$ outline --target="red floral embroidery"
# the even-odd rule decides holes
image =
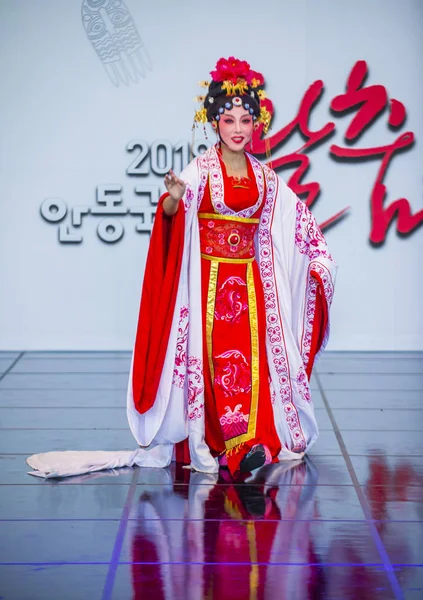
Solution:
[[[317,289],[318,285],[316,279],[308,275],[308,282],[306,292],[306,297],[304,315],[304,321],[303,334],[301,344],[301,352],[303,363],[307,365],[309,361],[312,337],[314,318],[315,314],[316,298]]]
[[[189,310],[187,305],[180,308],[180,320],[178,326],[178,334],[176,346],[175,364],[173,376],[172,384],[182,389],[184,387],[187,363],[187,357],[186,353],[187,347],[188,329],[189,323],[188,319],[189,315]]]
[[[189,321],[189,310],[187,306],[182,306],[180,310],[180,319],[178,327],[178,334],[176,346],[175,365],[172,382],[173,385],[181,389],[185,387],[187,381],[188,411],[188,419],[194,420],[203,416],[204,412],[204,403],[201,403],[202,395],[204,390],[203,369],[202,359],[191,356],[187,356],[187,348]]]
[[[296,207],[296,220],[295,243],[301,254],[305,254],[312,260],[322,256],[332,261],[330,253],[328,252],[324,237],[314,217],[304,202],[298,199]]]
[[[202,418],[204,413],[204,406],[203,404],[199,405],[201,406],[195,407],[189,412],[188,416],[191,421],[193,421],[199,418]]]
[[[188,418],[191,420],[195,420],[203,416],[204,412],[204,403],[198,403],[200,398],[201,398],[204,390],[203,367],[202,360],[191,356],[188,359],[187,369],[188,377]]]
[[[309,266],[307,286],[306,291],[306,299],[304,315],[304,322],[302,339],[301,344],[301,353],[304,365],[308,365],[309,360],[315,312],[316,297],[318,282],[310,273],[314,271],[319,274],[323,285],[325,298],[328,304],[329,309],[331,305],[334,291],[334,285],[329,270],[321,263],[314,261]],[[321,349],[326,345],[329,332],[326,330]]]
[[[297,374],[296,380],[297,384],[297,388],[300,395],[306,402],[311,403],[311,397],[309,385],[307,376],[303,365],[301,365]]]
[[[186,182],[186,189],[184,197],[184,203],[185,211],[188,211],[190,207],[195,196],[194,192],[190,185]]]

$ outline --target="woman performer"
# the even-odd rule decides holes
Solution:
[[[127,409],[130,427],[148,466],[166,466],[171,461],[175,443],[185,441],[185,446],[177,445],[177,459],[183,456],[198,471],[215,472],[219,464],[228,466],[231,473],[248,472],[266,463],[302,457],[317,439],[318,430],[308,384],[315,358],[328,342],[330,309],[336,269],[320,230],[308,208],[267,165],[263,165],[245,150],[259,126],[266,133],[270,123],[269,100],[265,99],[263,75],[251,70],[249,64],[232,57],[218,61],[206,94],[195,120],[211,123],[220,141],[189,164],[178,178],[171,170],[165,177],[166,192],[159,202],[148,255],[128,390]]]

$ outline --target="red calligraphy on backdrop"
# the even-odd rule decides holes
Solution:
[[[385,203],[387,190],[384,180],[388,168],[396,153],[410,149],[414,142],[414,134],[410,131],[402,133],[390,144],[366,148],[353,148],[352,146],[359,138],[389,107],[388,124],[391,129],[398,129],[405,123],[406,111],[403,103],[393,98],[389,100],[386,88],[381,85],[364,86],[368,71],[367,62],[357,61],[349,74],[345,92],[334,97],[330,104],[331,112],[340,115],[348,113],[355,109],[355,114],[345,132],[344,137],[348,146],[330,145],[330,154],[338,159],[349,160],[382,159],[370,197],[371,215],[371,225],[370,240],[373,244],[381,244],[385,241],[388,229],[396,217],[396,230],[401,234],[406,235],[416,230],[423,222],[423,209],[413,214],[410,203],[407,199],[401,198],[389,204]],[[321,97],[324,87],[323,81],[317,80],[308,88],[303,97],[297,114],[291,122],[266,139],[262,139],[262,126],[254,133],[252,149],[254,154],[263,155],[274,150],[287,141],[293,132],[298,131],[306,141],[298,150],[272,160],[271,165],[276,171],[291,166],[297,167],[287,183],[295,193],[303,198],[309,208],[316,201],[320,193],[320,184],[316,182],[302,182],[310,166],[310,160],[306,153],[332,136],[335,130],[335,122],[329,121],[319,129],[312,130],[309,124],[311,112],[316,103]],[[340,221],[350,208],[345,207],[323,222],[320,227],[324,229]],[[265,100],[267,109],[273,114],[273,105],[269,100]]]

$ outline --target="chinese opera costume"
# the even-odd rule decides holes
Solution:
[[[302,458],[317,440],[318,430],[309,383],[314,362],[327,344],[329,333],[329,312],[333,295],[336,267],[315,219],[307,207],[272,169],[246,152],[248,177],[228,177],[219,142],[191,162],[179,177],[187,185],[175,216],[168,216],[162,207],[167,193],[159,201],[147,258],[136,337],[132,357],[127,396],[127,414],[130,428],[140,448],[132,452],[70,453],[83,463],[78,472],[86,472],[91,459],[91,470],[136,464],[141,466],[167,467],[174,457],[199,472],[216,473],[222,463],[234,474],[242,470],[243,460],[259,448],[264,455],[261,464]],[[195,115],[198,122],[218,122],[221,115],[235,106],[242,106],[266,134],[271,118],[271,102],[264,96],[264,76],[250,69],[248,63],[231,58],[218,60],[205,96],[201,97],[202,107]],[[68,475],[60,452],[32,456],[27,462],[43,476],[53,472]]]

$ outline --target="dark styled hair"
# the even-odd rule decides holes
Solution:
[[[248,111],[256,120],[260,114],[260,99],[258,93],[262,86],[254,88],[248,86],[247,90],[241,95],[228,95],[226,89],[222,88],[222,82],[218,82],[212,81],[209,87],[208,92],[204,101],[204,106],[207,112],[207,120],[210,122],[214,120],[218,120],[225,109],[231,110],[235,104],[233,102],[235,98],[239,98],[244,109]]]

